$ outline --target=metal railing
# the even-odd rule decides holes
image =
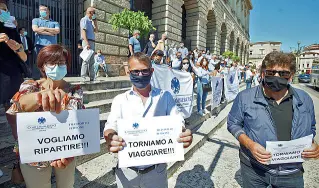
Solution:
[[[59,22],[60,26],[60,33],[58,36],[58,43],[65,46],[71,51],[72,61],[70,70],[69,75],[74,75],[78,74],[79,66],[79,56],[77,48],[77,43],[80,38],[80,30],[79,26],[80,20],[84,14],[83,4],[83,0],[8,0],[7,4],[10,12],[16,19],[18,23],[18,27],[25,27],[27,32],[29,33],[28,36],[32,38],[33,42],[35,37],[34,33],[32,30],[32,19],[39,17],[39,5],[43,4],[49,7],[50,11],[50,18],[55,21]],[[35,62],[35,56],[32,61],[32,58],[30,62]]]

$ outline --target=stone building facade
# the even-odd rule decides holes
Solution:
[[[313,63],[314,61],[318,61],[319,63],[319,44],[313,44],[304,48],[303,52],[302,52],[300,57],[299,60],[299,70],[302,72],[309,74],[311,73],[312,67],[314,65]]]
[[[187,47],[192,50],[196,47],[201,50],[208,49],[213,53],[218,55],[227,50],[231,50],[242,58],[241,64],[247,63],[249,53],[249,26],[250,10],[252,10],[252,5],[251,0],[29,0],[25,1],[11,0],[0,0],[8,4],[10,12],[15,16],[20,26],[25,26],[31,37],[35,38],[31,29],[32,23],[32,19],[39,16],[38,8],[40,4],[45,4],[51,9],[51,19],[59,22],[61,27],[61,32],[58,36],[58,43],[65,45],[69,48],[72,53],[72,57],[71,75],[79,75],[78,71],[80,67],[78,62],[77,43],[80,37],[79,21],[84,15],[87,7],[92,6],[96,8],[99,30],[96,36],[96,49],[101,49],[103,54],[105,54],[110,76],[116,76],[125,74],[123,67],[123,62],[127,62],[128,50],[128,44],[129,30],[123,29],[113,30],[111,25],[108,23],[112,14],[120,12],[124,9],[141,10],[152,20],[153,24],[156,29],[155,33],[159,38],[163,32],[168,34],[167,46],[172,42],[177,43],[184,41]],[[142,45],[146,43],[142,41]]]
[[[262,62],[262,61],[267,54],[274,51],[281,51],[281,42],[271,41],[266,41],[262,42],[255,42],[250,44],[249,47],[249,64],[256,65],[256,67],[257,67],[261,66]]]
[[[140,3],[140,5],[147,4],[151,5],[150,9],[148,12],[154,26],[157,30],[156,32],[159,37],[163,32],[168,35],[167,45],[173,42],[178,43],[182,41],[190,41],[188,48],[208,49],[215,54],[221,54],[225,51],[230,50],[236,53],[242,60],[242,64],[248,63],[249,49],[249,26],[250,10],[252,10],[252,5],[251,0],[152,0],[84,0],[84,10],[89,6],[94,6],[97,10],[97,16],[99,28],[96,39],[96,49],[101,49],[102,53],[106,55],[106,60],[110,65],[110,71],[113,76],[124,74],[123,69],[123,62],[127,61],[128,49],[128,38],[129,34],[128,30],[122,29],[114,31],[108,22],[112,14],[122,11],[125,8],[129,9],[132,7],[143,7],[141,6],[132,6],[132,4]]]

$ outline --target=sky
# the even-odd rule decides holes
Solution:
[[[264,41],[278,41],[282,42],[282,50],[286,52],[291,51],[291,47],[297,48],[297,42],[300,41],[302,46],[319,43],[319,0],[252,0],[253,8],[250,17],[250,36],[251,42]]]

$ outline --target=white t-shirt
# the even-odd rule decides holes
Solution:
[[[246,80],[251,79],[252,75],[252,73],[249,69],[247,70],[246,71]]]

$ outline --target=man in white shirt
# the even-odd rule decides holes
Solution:
[[[179,47],[178,52],[180,52],[182,57],[183,60],[186,56],[187,58],[188,52],[188,50],[185,46],[184,48],[184,44],[182,41],[180,44],[180,49]]]
[[[125,141],[121,137],[117,135],[117,121],[120,119],[129,119],[139,117],[144,118],[158,116],[174,116],[183,120],[182,116],[179,112],[172,96],[169,92],[155,88],[150,85],[150,80],[154,70],[151,66],[150,60],[144,53],[136,53],[128,59],[129,64],[130,78],[133,85],[132,89],[115,97],[113,101],[110,114],[104,130],[104,136],[110,152],[116,153],[125,147]],[[167,176],[167,172],[166,170],[167,164],[155,164],[151,165],[126,168],[119,168],[115,169],[117,185],[119,187],[132,187],[155,188],[168,188]],[[192,135],[190,130],[186,129],[185,128],[178,141],[183,143],[185,149],[192,143]]]
[[[245,71],[246,78],[245,76],[246,81],[245,79],[246,85],[246,89],[252,88],[251,87],[253,79],[252,75],[253,77],[253,75],[250,69],[250,67],[248,64],[246,67],[246,73]]]

